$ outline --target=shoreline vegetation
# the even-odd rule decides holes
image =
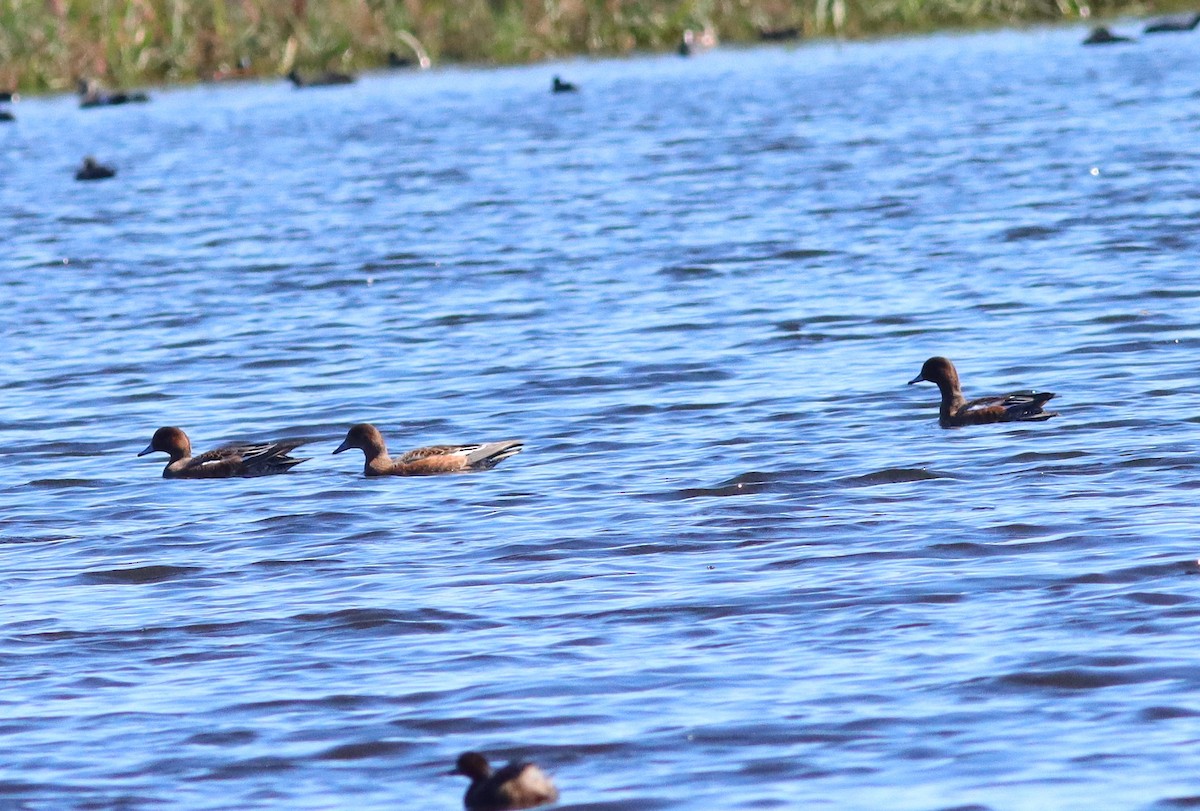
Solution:
[[[676,50],[686,31],[711,32],[725,43],[749,43],[761,40],[836,36],[850,38],[956,29],[1034,24],[1177,11],[1183,6],[1173,0],[1151,4],[1121,0],[804,0],[444,0],[1,0],[0,5],[0,90],[51,92],[74,89],[81,78],[96,79],[115,87],[285,75],[293,69],[350,71],[428,62],[521,63],[583,55],[594,56]]]

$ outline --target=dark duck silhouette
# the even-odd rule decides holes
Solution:
[[[470,811],[507,811],[511,809],[526,809],[557,801],[558,791],[550,779],[536,764],[514,761],[494,771],[484,756],[476,752],[465,752],[457,759],[456,767],[447,774],[466,776],[472,780],[464,797],[464,807]]]
[[[77,91],[80,98],[80,108],[92,108],[106,106],[114,106],[135,103],[144,103],[149,101],[148,95],[143,92],[128,92],[124,91],[106,92],[96,83],[89,79],[79,79],[77,85]]]
[[[1151,21],[1143,28],[1143,33],[1148,34],[1180,32],[1188,32],[1194,30],[1200,23],[1200,12],[1189,14],[1159,18]]]
[[[175,427],[162,427],[155,432],[149,445],[137,455],[142,456],[155,452],[169,453],[170,459],[163,472],[163,478],[198,479],[242,477],[252,477],[283,473],[307,459],[288,456],[295,448],[305,444],[307,440],[289,440],[274,442],[229,444],[193,457],[190,441],[182,429]]]
[[[382,434],[372,425],[364,423],[351,426],[342,444],[332,453],[337,454],[349,449],[361,449],[365,456],[364,476],[388,476],[427,475],[489,469],[521,450],[524,442],[513,440],[477,444],[428,446],[409,451],[395,459],[390,458]]]
[[[88,156],[83,159],[82,165],[75,171],[75,179],[78,181],[88,181],[105,179],[114,177],[117,171],[110,166],[98,163],[93,157]]]
[[[1019,391],[1004,395],[979,398],[968,401],[963,397],[957,372],[951,361],[943,357],[931,357],[924,363],[918,376],[909,381],[909,385],[920,382],[933,382],[939,387],[941,398],[939,413],[939,424],[944,428],[1014,421],[1044,421],[1059,414],[1045,411],[1042,406],[1056,395],[1050,392]]]
[[[569,93],[578,91],[578,86],[573,83],[564,81],[557,75],[553,77],[552,86],[552,93]]]
[[[298,71],[293,69],[286,76],[296,88],[326,87],[351,84],[356,81],[356,77],[349,74],[332,71],[326,71],[309,76],[302,76]]]
[[[1107,27],[1097,25],[1081,43],[1086,46],[1124,43],[1133,42],[1131,38],[1113,34]]]

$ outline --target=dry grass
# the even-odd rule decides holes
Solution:
[[[70,89],[78,76],[96,77],[115,85],[199,80],[245,65],[256,75],[282,74],[293,67],[352,69],[382,65],[390,52],[413,56],[406,39],[414,35],[436,60],[518,62],[574,54],[609,54],[673,48],[685,29],[712,26],[724,40],[751,41],[759,30],[795,27],[807,34],[836,32],[852,36],[895,31],[1014,23],[1148,10],[1125,0],[806,0],[803,5],[785,0],[333,0],[0,0],[0,88]]]

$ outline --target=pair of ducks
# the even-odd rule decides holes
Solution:
[[[164,426],[156,431],[150,443],[138,456],[164,451],[171,457],[162,475],[166,478],[223,478],[281,473],[306,460],[289,456],[291,451],[304,444],[307,440],[292,440],[255,444],[232,444],[192,457],[190,441],[181,428]],[[409,451],[396,459],[390,458],[382,434],[373,425],[362,423],[351,427],[335,454],[351,449],[361,449],[365,456],[364,476],[421,475],[488,469],[522,450],[523,441],[515,440],[464,445],[428,446]],[[1049,392],[1021,391],[967,401],[963,396],[957,372],[952,362],[938,355],[927,360],[916,377],[908,383],[931,382],[939,386],[941,397],[938,422],[943,428],[1016,421],[1044,421],[1059,414],[1042,408],[1056,394]]]
[[[170,458],[163,472],[163,478],[197,479],[247,477],[284,473],[307,459],[290,456],[291,451],[307,442],[303,439],[253,444],[229,444],[193,457],[187,433],[176,427],[162,427],[155,432],[150,443],[138,456],[159,452],[167,453]],[[522,450],[523,441],[515,440],[474,444],[429,446],[409,451],[394,459],[390,457],[381,433],[372,425],[364,423],[351,426],[342,444],[332,453],[337,454],[350,449],[361,449],[365,456],[364,476],[426,475],[489,469]]]

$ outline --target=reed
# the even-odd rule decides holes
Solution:
[[[351,70],[385,64],[389,51],[414,59],[414,43],[424,47],[435,61],[524,62],[575,54],[613,54],[674,48],[685,29],[713,28],[724,41],[752,41],[760,30],[795,27],[807,35],[834,34],[848,36],[1084,18],[1152,10],[1146,4],[1127,0],[803,0],[508,0],[0,0],[0,89],[14,86],[27,91],[68,89],[78,77],[93,77],[118,85],[200,80],[238,69],[254,75],[282,74],[294,67]],[[1173,0],[1153,10],[1171,10]]]

